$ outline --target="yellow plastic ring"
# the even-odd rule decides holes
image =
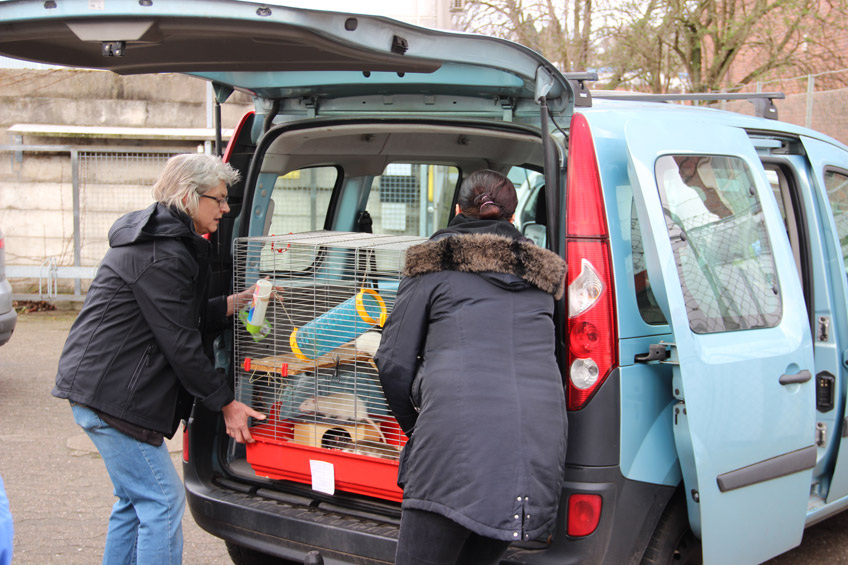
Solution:
[[[309,360],[309,358],[303,355],[297,344],[296,334],[299,328],[295,328],[290,335],[289,341],[291,349],[294,354],[298,359],[305,360]]]
[[[378,324],[382,327],[384,325],[387,315],[385,303],[381,296],[374,289],[361,289],[359,293],[357,293],[355,302],[356,310],[362,320],[370,324]],[[364,304],[364,294],[366,293],[372,295],[379,305],[381,312],[379,317],[379,321],[372,318],[367,311]]]

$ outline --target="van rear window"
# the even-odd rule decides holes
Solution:
[[[409,163],[390,163],[381,175],[374,178],[366,207],[373,221],[373,233],[427,237],[439,229],[446,227],[452,215],[452,206],[454,194],[458,184],[459,172],[456,167],[433,164]]]
[[[655,170],[669,235],[684,295],[690,327],[696,333],[709,333],[776,326],[781,316],[781,299],[771,244],[761,214],[761,207],[750,170],[741,158],[723,156],[664,156],[657,160]]]

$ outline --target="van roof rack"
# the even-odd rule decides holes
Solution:
[[[778,113],[773,101],[777,99],[785,99],[785,94],[781,92],[731,93],[701,93],[667,94],[639,93],[617,91],[593,90],[590,95],[595,98],[640,101],[671,102],[678,101],[711,101],[734,100],[746,100],[754,104],[755,116],[771,119],[778,119]]]

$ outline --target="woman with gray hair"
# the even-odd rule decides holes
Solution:
[[[101,454],[118,498],[110,516],[103,563],[181,563],[183,542],[181,524],[185,503],[184,488],[162,439],[173,437],[181,420],[187,418],[194,401],[213,411],[221,411],[228,435],[240,443],[252,442],[247,418],[264,419],[264,415],[235,400],[223,370],[216,370],[205,352],[205,338],[214,335],[241,304],[249,299],[250,289],[239,295],[208,298],[209,242],[201,236],[215,232],[224,213],[228,212],[228,186],[239,180],[239,173],[216,157],[203,154],[177,155],[168,161],[153,191],[156,202],[144,210],[132,212],[118,219],[109,231],[109,247],[69,334],[61,356],[53,395],[70,401],[76,422],[85,430]]]

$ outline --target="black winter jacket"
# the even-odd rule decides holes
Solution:
[[[110,247],[98,270],[79,315],[72,326],[59,361],[57,379],[52,394],[172,438],[181,418],[187,417],[193,396],[211,410],[219,410],[235,398],[223,374],[215,370],[205,352],[201,331],[223,328],[226,318],[226,297],[207,300],[209,243],[195,233],[191,219],[183,213],[155,203],[147,209],[130,213],[118,219],[109,232]]]
[[[560,257],[529,242],[509,223],[456,216],[449,229],[438,232],[426,243],[410,248],[394,308],[388,318],[375,359],[388,403],[410,440],[402,451],[398,481],[404,489],[403,507],[436,512],[481,535],[502,540],[527,540],[548,534],[554,529],[563,476],[567,430],[563,384],[555,358],[554,297],[562,295],[565,267]]]

